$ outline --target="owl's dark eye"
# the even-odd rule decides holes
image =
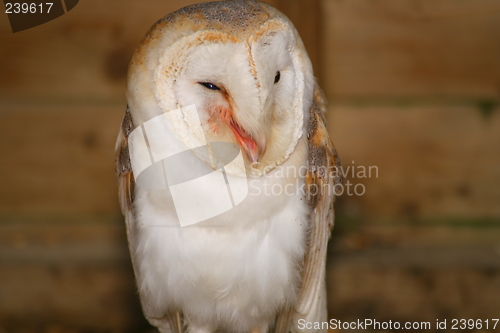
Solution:
[[[280,72],[278,71],[274,79],[274,82],[275,84],[279,82],[280,78]]]
[[[209,82],[197,82],[202,85],[206,88],[212,90],[220,90],[220,88],[214,84],[213,84]]]

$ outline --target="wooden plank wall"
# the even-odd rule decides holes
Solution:
[[[499,80],[500,74],[500,65],[497,60],[500,53],[500,44],[497,39],[500,33],[499,16],[500,4],[496,0],[460,1],[447,0],[429,1],[411,0],[407,1],[389,0],[374,1],[364,0],[343,1],[339,0],[324,0],[322,4],[323,21],[325,26],[323,39],[325,50],[323,55],[326,77],[326,89],[331,96],[346,98],[393,98],[398,97],[468,99],[490,99],[498,101],[500,92]]]
[[[345,167],[376,166],[378,173],[368,178],[350,173],[346,179],[353,183],[365,185],[366,193],[361,196],[341,197],[336,207],[338,216],[328,271],[329,306],[331,317],[348,321],[373,317],[380,321],[430,321],[492,316],[499,307],[496,297],[500,287],[498,234],[500,210],[500,66],[500,2],[484,0],[474,1],[323,0],[322,5],[323,24],[322,83],[330,103],[327,117],[331,133]]]
[[[499,163],[500,142],[499,138],[500,66],[497,60],[500,55],[500,3],[496,1],[408,1],[386,0],[379,1],[359,0],[348,1],[324,0],[322,4],[324,30],[323,45],[324,90],[330,101],[329,120],[333,138],[346,165],[379,166],[379,179],[356,179],[367,184],[367,194],[351,202],[350,206],[357,207],[359,214],[404,217],[408,215],[419,218],[454,217],[498,217],[500,212]]]
[[[328,269],[328,280],[331,317],[351,320],[370,315],[386,320],[423,319],[434,321],[437,317],[493,315],[492,310],[500,308],[497,297],[500,282],[498,250],[500,203],[500,2],[493,0],[378,0],[277,0],[271,1],[294,21],[309,52],[317,76],[329,100],[328,121],[332,137],[346,168],[376,166],[378,173],[369,178],[347,175],[352,184],[363,184],[366,192],[361,196],[342,195],[337,205],[337,226]],[[5,14],[0,16],[0,146],[2,152],[0,198],[0,332],[89,330],[96,331],[135,331],[148,330],[139,309],[117,199],[113,162],[115,137],[126,104],[124,95],[126,68],[134,48],[152,23],[163,15],[196,1],[84,0],[66,15],[36,28],[12,34]],[[465,308],[470,300],[474,310]]]

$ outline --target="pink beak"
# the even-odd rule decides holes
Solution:
[[[266,145],[265,140],[260,140],[258,142],[250,135],[244,130],[232,119],[229,126],[234,134],[240,145],[244,151],[248,159],[253,163],[257,163],[260,157],[265,151]]]

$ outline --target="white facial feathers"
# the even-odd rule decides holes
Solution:
[[[133,110],[142,109],[141,116],[134,117],[134,123],[139,124],[162,113],[194,104],[197,108],[208,141],[224,141],[239,144],[245,153],[249,174],[261,174],[263,170],[270,170],[286,161],[295,148],[303,132],[304,122],[310,103],[310,98],[303,99],[305,94],[311,92],[314,83],[309,60],[295,29],[285,16],[278,16],[260,22],[259,27],[235,32],[235,28],[205,29],[185,32],[186,27],[175,42],[170,35],[163,41],[162,37],[168,34],[171,26],[151,30],[150,37],[156,45],[155,49],[144,52],[143,63],[139,63],[137,53],[131,66],[129,82],[142,81],[142,91],[128,91],[130,103]],[[187,133],[177,133],[185,140],[196,140]],[[209,89],[203,84],[208,84],[218,89]],[[143,70],[138,72],[135,68],[141,66]],[[279,81],[274,80],[279,73]]]

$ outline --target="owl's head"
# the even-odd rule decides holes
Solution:
[[[241,146],[248,174],[268,171],[286,161],[295,148],[304,131],[305,118],[312,99],[314,80],[310,62],[301,40],[291,22],[281,13],[265,3],[255,1],[234,0],[200,4],[186,7],[163,18],[152,27],[134,54],[129,70],[127,97],[133,119],[136,126],[162,113],[190,105],[196,105],[206,142],[230,142]],[[202,142],[196,129],[196,120],[186,116],[178,120],[184,124],[174,129],[181,139],[190,141],[191,145]]]

